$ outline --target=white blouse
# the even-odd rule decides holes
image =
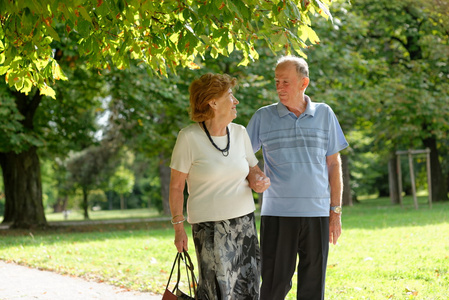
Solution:
[[[250,140],[245,127],[234,123],[228,125],[230,136],[230,144],[229,155],[226,157],[212,145],[205,132],[197,122],[180,130],[172,155],[170,167],[180,172],[188,174],[187,178],[188,192],[187,210],[188,222],[192,224],[196,223],[229,219],[246,215],[254,211],[255,207],[251,189],[246,178],[249,172],[249,167],[255,167],[258,162],[253,152]],[[227,144],[227,135],[218,137],[211,137],[219,148],[224,149]]]

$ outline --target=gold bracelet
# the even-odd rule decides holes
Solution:
[[[173,216],[171,220],[174,221],[175,218],[182,216],[185,217],[181,214]]]
[[[173,220],[171,220],[171,224],[173,224],[174,225],[183,223],[185,220],[186,222],[185,218],[183,219],[182,220],[177,222],[173,222]]]

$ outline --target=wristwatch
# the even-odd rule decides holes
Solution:
[[[330,209],[331,210],[335,213],[340,214],[342,213],[342,207],[340,206],[331,206]]]

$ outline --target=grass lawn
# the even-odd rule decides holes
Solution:
[[[429,209],[425,202],[427,198],[419,198],[420,209],[415,210],[411,199],[407,197],[404,201],[404,208],[390,205],[388,199],[367,199],[352,207],[345,207],[343,215],[343,233],[337,246],[331,245],[328,266],[326,299],[448,299],[449,289],[449,203],[434,203],[433,208]],[[162,293],[165,287],[176,251],[173,244],[174,232],[168,221],[139,222],[134,223],[61,227],[46,232],[38,231],[0,230],[0,259],[65,274],[69,274],[106,282],[131,289]],[[296,299],[296,277],[293,282],[293,288],[286,299]],[[142,216],[137,211],[132,213],[136,218],[151,217],[146,215]],[[190,238],[190,255],[195,256],[193,244]],[[101,212],[103,219],[112,218],[107,212]],[[190,237],[190,227],[185,225]]]

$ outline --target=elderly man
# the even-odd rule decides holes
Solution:
[[[329,243],[336,244],[341,232],[341,209],[342,187],[340,151],[348,145],[337,119],[331,108],[326,104],[312,102],[305,92],[309,82],[309,73],[308,66],[304,59],[292,56],[285,56],[278,61],[275,71],[275,79],[279,102],[259,109],[249,122],[247,128],[255,153],[262,147],[266,175],[271,179],[271,186],[264,193],[261,215],[261,235],[262,273],[261,300],[283,300],[291,288],[291,280],[295,270],[298,254],[299,260],[297,269],[298,279],[297,299],[324,299],[325,289],[325,280]]]

